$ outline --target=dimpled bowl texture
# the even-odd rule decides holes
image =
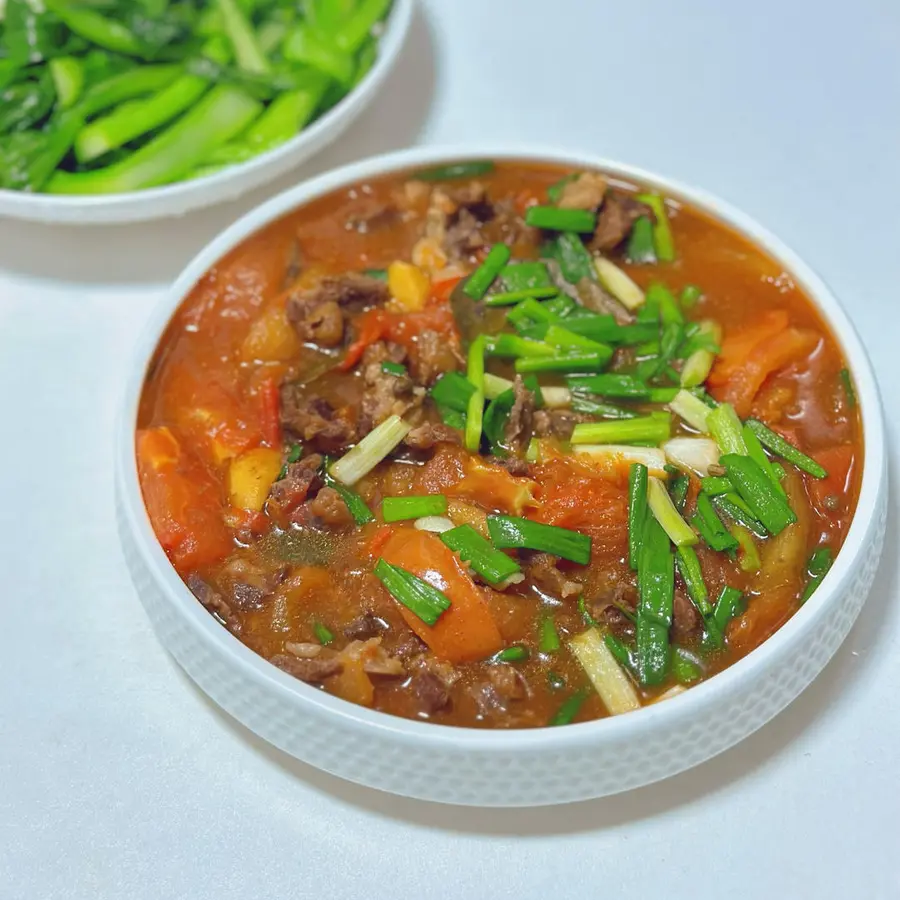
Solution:
[[[447,803],[481,806],[523,806],[562,803],[613,794],[657,781],[700,763],[740,741],[776,715],[810,683],[835,652],[858,615],[874,577],[884,540],[887,485],[882,414],[871,366],[851,323],[826,285],[793,252],[742,213],[703,192],[633,168],[584,154],[510,147],[475,147],[445,149],[419,148],[370,159],[318,177],[267,202],[227,229],[194,259],[153,314],[134,357],[121,411],[116,459],[117,512],[122,542],[137,592],[162,643],[203,690],[235,719],[288,754],[350,781],[402,795]],[[134,454],[134,435],[138,403],[147,365],[169,319],[203,273],[233,247],[271,221],[321,195],[386,173],[467,158],[542,160],[578,168],[597,168],[627,181],[647,185],[703,209],[757,243],[782,264],[819,307],[841,345],[855,379],[863,420],[865,451],[861,496],[844,547],[812,600],[762,646],[724,672],[674,698],[622,716],[563,727],[528,730],[484,730],[457,728],[397,718],[348,703],[290,677],[251,651],[207,613],[177,575],[155,537],[142,502]]]
[[[378,56],[373,67],[355,88],[336,105],[294,137],[269,151],[241,163],[228,166],[206,177],[143,190],[116,194],[67,196],[0,189],[0,215],[23,220],[86,225],[144,221],[182,215],[193,210],[233,200],[247,192],[275,179],[306,160],[336,140],[372,101],[399,57],[410,25],[414,9],[414,0],[395,0],[380,40]]]

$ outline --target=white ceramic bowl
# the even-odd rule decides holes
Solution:
[[[395,0],[380,40],[377,60],[360,84],[331,109],[293,138],[273,149],[241,163],[229,166],[206,177],[145,190],[105,195],[65,196],[0,189],[0,215],[24,220],[74,224],[99,224],[134,222],[181,215],[192,210],[231,200],[278,177],[307,159],[337,139],[371,102],[400,55],[413,16],[414,0]]]
[[[162,642],[203,690],[250,729],[293,756],[346,779],[399,794],[450,803],[490,806],[551,804],[608,795],[658,780],[700,763],[746,737],[779,712],[809,684],[834,653],[857,617],[873,579],[882,548],[886,510],[886,463],[881,406],[870,363],[850,321],[826,285],[790,249],[741,212],[699,190],[628,166],[581,154],[490,146],[459,149],[415,149],[370,159],[318,177],[267,202],[227,229],[191,262],[149,321],[129,374],[118,432],[116,484],[119,521],[126,556],[140,597]],[[659,190],[702,209],[743,234],[776,258],[817,304],[842,347],[855,378],[863,420],[865,452],[862,486],[857,511],[843,548],[814,598],[756,651],[718,675],[671,700],[617,717],[558,728],[513,731],[464,729],[402,719],[347,703],[290,677],[247,648],[209,615],[181,581],[155,538],[141,498],[134,456],[134,434],[139,397],[148,362],[170,317],[200,277],[230,249],[273,220],[323,194],[385,173],[466,158],[547,160],[574,167],[593,167]]]

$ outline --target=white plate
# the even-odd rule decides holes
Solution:
[[[399,57],[412,19],[414,0],[395,0],[380,40],[378,56],[374,65],[357,87],[326,113],[290,140],[267,152],[203,178],[175,183],[141,191],[103,195],[65,196],[0,189],[0,216],[53,223],[92,224],[133,222],[181,215],[192,210],[235,199],[248,191],[276,178],[307,159],[338,138],[374,98],[379,88]]]
[[[247,727],[293,756],[341,777],[398,794],[450,803],[490,806],[521,806],[558,803],[608,795],[650,783],[698,764],[743,739],[779,712],[811,682],[840,645],[860,610],[873,580],[883,543],[887,496],[884,432],[878,392],[868,357],[843,309],[823,281],[784,244],[743,213],[699,189],[592,155],[526,147],[470,146],[452,149],[420,148],[377,157],[336,170],[299,185],[250,212],[208,245],[189,265],[151,317],[135,356],[122,406],[116,457],[117,510],[125,553],[138,593],[162,642],[204,691]],[[138,403],[147,366],[170,317],[201,276],[228,251],[271,221],[329,192],[390,172],[468,158],[542,160],[568,166],[601,169],[623,179],[649,186],[704,210],[751,240],[780,262],[818,307],[841,346],[855,379],[863,422],[865,447],[861,495],[845,544],[814,598],[758,649],[722,673],[671,700],[618,717],[557,728],[512,731],[464,729],[407,720],[355,706],[293,679],[248,649],[209,615],[181,581],[156,539],[144,509],[135,465],[134,440]]]

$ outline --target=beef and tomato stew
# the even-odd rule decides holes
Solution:
[[[167,555],[199,602],[237,638],[287,673],[352,702],[402,716],[464,727],[555,726],[622,713],[672,696],[722,670],[758,646],[814,595],[847,532],[858,495],[863,440],[852,380],[835,338],[791,276],[746,240],[698,210],[595,173],[513,162],[472,161],[380,178],[316,200],[249,239],[208,271],[176,313],[150,367],[139,413],[136,454],[148,515]]]

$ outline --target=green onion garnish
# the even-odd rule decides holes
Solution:
[[[441,416],[442,422],[450,427],[460,430],[464,430],[466,425],[466,416],[465,412],[460,412],[454,409],[438,404],[438,411]]]
[[[289,465],[297,462],[301,457],[303,452],[303,448],[302,444],[297,443],[292,445],[286,456],[284,464],[275,480],[279,481],[286,477],[287,471]]]
[[[550,323],[555,322],[557,317],[543,304],[532,298],[527,298],[507,312],[507,320],[517,328],[535,324]]]
[[[697,496],[697,513],[691,523],[708,545],[714,550],[721,552],[736,549],[738,544],[734,537],[728,531],[719,518],[708,496],[702,493]]]
[[[729,586],[724,586],[717,601],[713,615],[713,619],[723,634],[730,620],[743,612],[746,608],[742,593],[738,590]]]
[[[494,658],[496,661],[509,663],[514,662],[522,662],[527,660],[530,654],[527,648],[520,645],[513,645],[497,653]]]
[[[638,583],[640,599],[638,607],[638,623],[643,616],[667,627],[672,623],[674,592],[674,555],[671,548],[669,536],[654,516],[646,516],[644,524],[644,533],[638,571]]]
[[[653,282],[646,291],[646,302],[658,310],[662,324],[684,324],[684,317],[672,292],[664,285],[658,282]]]
[[[344,502],[356,524],[361,525],[373,521],[375,517],[371,510],[360,495],[334,478],[331,471],[330,461],[326,458],[323,462],[322,471],[322,477],[324,485],[336,491]]]
[[[549,687],[554,690],[559,690],[566,686],[565,678],[555,671],[550,670],[547,674],[547,679]]]
[[[676,257],[673,237],[667,214],[664,198],[658,194],[646,193],[637,195],[636,199],[651,207],[655,215],[656,221],[652,228],[653,236],[653,242],[657,259],[663,262],[673,262]]]
[[[575,309],[580,309],[573,298],[565,294],[560,295],[547,301],[541,305],[549,312],[557,318],[567,318]]]
[[[723,454],[747,454],[748,450],[743,438],[741,422],[734,410],[728,403],[722,403],[707,415],[707,426],[711,435],[715,440]]]
[[[487,522],[491,540],[498,549],[516,548],[543,551],[582,565],[589,564],[591,551],[591,536],[563,528],[531,521],[524,518],[499,515],[488,516]]]
[[[786,497],[785,491],[771,461],[764,450],[754,431],[746,425],[742,428],[742,434],[748,455],[758,464],[770,480],[775,488],[782,496]]]
[[[552,202],[556,203],[561,199],[563,191],[566,185],[576,179],[579,173],[570,173],[556,182],[547,189],[547,193],[548,197]]]
[[[639,463],[634,463],[630,465],[629,476],[628,526],[629,546],[629,564],[632,570],[637,571],[640,559],[640,555],[643,539],[644,523],[647,513],[648,473],[647,467]]]
[[[492,294],[485,297],[485,302],[487,306],[492,307],[497,306],[512,305],[526,299],[543,299],[550,298],[558,294],[558,288],[552,286],[542,286],[501,293]]]
[[[471,382],[459,372],[448,372],[441,376],[431,389],[430,394],[435,403],[464,414],[468,407],[468,402],[475,389]]]
[[[538,261],[524,261],[505,266],[500,273],[500,277],[504,284],[506,291],[511,292],[540,287],[554,287],[545,263]]]
[[[584,278],[596,280],[596,272],[591,255],[585,247],[581,239],[577,234],[569,232],[559,234],[554,244],[554,255],[557,260],[564,278],[567,282],[576,285]]]
[[[640,400],[650,400],[650,389],[648,385],[633,376],[620,374],[603,374],[568,378],[567,382],[571,390],[618,398]]]
[[[540,619],[538,635],[538,649],[541,654],[553,654],[559,651],[561,647],[560,637],[556,628],[552,614],[547,612]]]
[[[437,516],[445,514],[447,510],[447,498],[439,493],[434,495],[420,496],[385,497],[382,502],[382,512],[383,520],[387,523],[420,518],[427,516]]]
[[[689,476],[682,474],[674,477],[669,486],[669,494],[676,509],[679,513],[683,513],[690,481]]]
[[[481,264],[467,279],[462,289],[465,294],[475,300],[480,300],[487,292],[493,282],[509,260],[511,254],[509,246],[503,243],[498,243],[493,246]]]
[[[472,178],[489,173],[494,170],[494,161],[484,160],[448,164],[420,171],[414,174],[413,178],[417,180],[432,182]]]
[[[509,334],[499,334],[485,341],[486,350],[491,356],[512,357],[553,357],[557,351],[551,346],[540,341],[532,340]]]
[[[571,724],[577,715],[588,696],[590,692],[586,690],[582,690],[573,694],[564,701],[559,709],[549,721],[548,726],[552,727]]]
[[[381,281],[387,281],[388,274],[386,269],[363,269],[363,274],[371,278]]]
[[[695,545],[698,540],[697,536],[683,519],[674,504],[663,482],[659,478],[651,477],[648,484],[648,502],[652,512],[670,539],[677,547]]]
[[[388,360],[386,360],[381,362],[381,368],[384,373],[399,377],[406,375],[408,371],[404,365]]]
[[[473,571],[480,575],[489,583],[496,586],[522,570],[515,560],[495,548],[470,525],[464,524],[444,532],[440,536],[445,545],[460,556],[461,560],[468,563]]]
[[[618,638],[610,632],[606,632],[603,637],[604,642],[619,664],[630,671],[634,671],[635,663],[631,650]]]
[[[607,352],[581,352],[538,357],[523,357],[516,360],[515,365],[516,372],[520,373],[559,372],[577,372],[581,373],[599,370],[605,366],[610,360],[612,353],[611,349]]]
[[[686,651],[679,647],[674,650],[672,657],[672,674],[676,681],[681,684],[690,684],[702,678],[703,674],[703,670],[698,661],[691,656]]]
[[[846,398],[847,404],[850,408],[854,408],[857,404],[857,398],[850,374],[848,369],[844,368],[840,371],[839,376]]]
[[[732,490],[727,493],[717,495],[713,498],[714,506],[733,521],[749,529],[758,537],[763,538],[767,536],[767,531],[765,527],[753,514],[744,500]]]
[[[637,417],[638,413],[621,407],[592,400],[580,395],[573,395],[571,401],[571,407],[573,411],[584,413],[607,419],[631,419]]]
[[[675,561],[678,571],[684,582],[689,596],[704,617],[710,616],[713,611],[708,599],[708,591],[703,576],[698,556],[693,547],[682,546],[677,548]]]
[[[335,640],[335,635],[322,623],[317,621],[313,625],[313,631],[318,642],[324,646],[331,644]]]
[[[761,567],[761,561],[759,553],[750,530],[739,524],[733,524],[730,529],[731,533],[739,543],[741,553],[739,559],[740,568],[746,572],[757,572]]]
[[[636,666],[638,678],[642,685],[657,685],[664,682],[668,673],[670,661],[669,626],[661,624],[647,616],[638,616],[636,628]]]
[[[648,415],[624,420],[595,423],[580,423],[575,425],[571,438],[572,444],[593,444],[612,443],[627,444],[640,441],[650,442],[656,445],[663,443],[670,437],[671,417],[667,412],[654,411]]]
[[[589,626],[596,627],[600,627],[600,623],[594,619],[587,607],[583,594],[579,596],[577,603],[577,609],[584,623]]]
[[[409,431],[411,427],[398,416],[394,415],[386,419],[341,458],[331,466],[330,472],[333,477],[345,485],[351,486],[373,469],[399,445]]]
[[[471,452],[477,452],[480,446],[483,420],[485,399],[484,395],[485,353],[485,339],[484,335],[479,335],[470,345],[468,354],[467,369],[467,379],[475,389],[469,398],[466,413],[465,446]]]
[[[739,495],[749,507],[754,516],[760,521],[771,534],[776,535],[789,525],[796,522],[797,518],[784,497],[776,490],[759,465],[749,457],[735,454],[725,454],[720,459],[720,464],[725,467],[727,476],[735,486]]]
[[[648,216],[641,216],[635,222],[632,228],[627,247],[627,257],[630,262],[638,264],[653,264],[657,262],[653,236],[653,224]]]
[[[827,472],[821,465],[795,447],[789,442],[756,419],[748,419],[746,425],[753,432],[762,444],[770,450],[803,471],[819,479],[827,477]]]
[[[702,289],[695,285],[687,285],[682,291],[680,297],[680,303],[683,309],[689,309],[693,307],[699,302],[703,295]]]
[[[733,491],[733,486],[730,480],[724,476],[709,476],[701,478],[701,487],[702,491],[712,497],[719,495],[728,493]]]
[[[611,347],[604,343],[596,341],[559,324],[551,324],[546,330],[543,340],[550,345],[574,352],[584,351],[604,354],[611,358],[613,352]]]
[[[801,596],[801,603],[805,603],[819,586],[832,565],[834,557],[832,550],[828,547],[819,547],[811,556],[807,564],[807,572],[809,576],[809,580]]]
[[[526,224],[530,226],[545,229],[566,232],[593,233],[596,226],[596,214],[585,210],[562,208],[554,206],[533,206],[526,209],[525,220]]]
[[[640,702],[631,680],[623,670],[596,628],[590,628],[570,639],[569,646],[588,676],[610,714],[615,715],[639,708]]]
[[[386,562],[383,558],[379,558],[373,572],[392,596],[429,626],[435,625],[439,618],[451,605],[449,598],[442,592],[414,574],[402,568]]]

